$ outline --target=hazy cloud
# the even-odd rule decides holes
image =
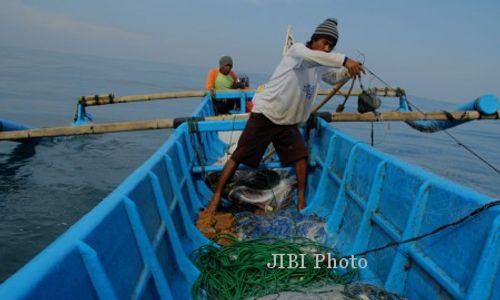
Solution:
[[[86,23],[75,19],[69,16],[45,11],[29,6],[18,0],[6,0],[2,5],[0,12],[0,39],[5,42],[17,45],[25,46],[25,37],[30,38],[30,44],[36,39],[41,45],[52,42],[57,43],[56,39],[64,38],[66,42],[71,42],[94,44],[98,42],[104,43],[118,40],[140,42],[149,38],[146,35],[132,32],[128,32],[118,28],[102,25]]]

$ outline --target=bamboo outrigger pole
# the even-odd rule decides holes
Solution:
[[[113,104],[124,103],[128,103],[148,101],[168,99],[203,97],[206,93],[205,91],[200,90],[196,91],[171,92],[125,96],[116,96],[112,94],[107,94],[87,96],[83,96],[78,99],[78,103],[84,106],[92,106]],[[378,96],[397,97],[404,91],[398,88],[391,89],[387,88],[374,88],[374,93]],[[255,89],[250,89],[248,90],[224,90],[224,92],[255,92]],[[329,95],[333,92],[330,90],[319,90],[318,95]],[[351,92],[350,96],[359,96],[362,91],[356,90]],[[343,95],[347,94],[349,92],[338,88],[336,93]]]
[[[238,115],[226,115],[206,117],[191,117],[168,119],[162,119],[138,121],[94,124],[75,126],[44,128],[0,132],[0,140],[18,140],[35,138],[93,134],[159,129],[175,128],[184,122],[191,120],[197,121],[243,120],[248,118],[248,114],[240,114]],[[424,120],[448,120],[463,121],[483,119],[488,120],[499,119],[500,111],[493,115],[483,115],[476,111],[462,111],[458,112],[387,112],[377,113],[369,112],[361,114],[359,113],[321,113],[321,117],[330,122],[362,122],[385,121],[401,121]]]
[[[133,131],[176,128],[181,124],[189,120],[200,121],[214,121],[247,119],[249,114],[242,114],[240,115],[225,115],[209,117],[192,117],[165,119],[146,120],[123,122],[103,123],[99,124],[97,123],[85,125],[44,128],[31,129],[25,130],[6,131],[0,132],[0,140],[13,140],[37,138],[48,137],[64,136],[81,135]]]
[[[356,113],[332,113],[330,122],[371,122],[394,121],[404,121],[427,120],[463,121],[478,120],[480,119],[489,120],[499,119],[500,111],[493,115],[484,115],[477,111],[438,112],[403,112],[390,111],[378,113],[376,112]]]
[[[78,99],[79,103],[85,106],[105,105],[110,104],[126,103],[148,101],[164,99],[187,98],[198,97],[202,97],[207,93],[204,91],[184,91],[182,92],[174,92],[158,93],[138,95],[124,96],[115,96],[112,94],[103,95],[87,96],[83,96]]]

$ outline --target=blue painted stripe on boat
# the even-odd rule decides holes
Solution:
[[[186,150],[183,152],[186,156],[186,165],[185,169],[190,175],[191,180],[193,180],[193,184],[196,191],[195,193],[200,196],[200,202],[204,200],[208,203],[208,199],[210,199],[212,192],[205,187],[207,185],[201,184],[199,180],[194,180],[191,175],[191,170],[195,164],[194,165],[195,157],[195,153],[192,144],[188,143],[189,138],[188,135],[188,128],[186,124],[183,124],[177,129],[178,133],[178,139],[185,148]]]
[[[189,158],[187,161],[191,164],[194,164],[195,152],[194,147],[188,143],[189,139],[189,135],[186,124],[184,124],[179,127],[179,138],[184,140],[184,144],[187,150],[187,154]]]
[[[403,293],[408,273],[405,269],[405,265],[408,261],[408,253],[413,244],[414,243],[399,245],[395,258],[393,262],[384,286],[388,290],[398,293]],[[405,230],[402,236],[403,239],[408,239],[414,237],[419,233],[425,210],[430,186],[430,182],[426,181],[420,187],[414,204],[411,211]]]
[[[328,221],[329,228],[328,232],[336,232],[340,225],[341,221],[341,217],[344,213],[345,205],[345,195],[350,196],[350,199],[354,200],[360,207],[364,207],[364,201],[355,193],[351,190],[348,189],[344,183],[351,181],[349,177],[351,173],[350,169],[352,169],[352,158],[353,152],[351,152],[346,170],[346,175],[344,176],[337,200],[341,201],[334,209],[332,216]],[[440,281],[440,282],[452,295],[459,296],[464,294],[460,290],[460,285],[454,280],[448,276],[442,277],[444,276],[439,277],[439,267],[431,260],[423,258],[422,255],[412,251],[412,256],[417,257],[418,261],[422,263],[421,267],[422,267],[431,275]],[[394,240],[401,240],[402,238],[397,229],[392,224],[387,221],[383,215],[379,214],[374,214],[371,219]],[[339,218],[338,220],[332,219],[336,211],[342,211],[338,214]]]
[[[327,179],[329,172],[328,166],[332,163],[334,154],[335,137],[336,136],[332,135],[329,140],[325,163],[320,164],[322,168],[320,177],[314,196],[310,202],[307,207],[302,210],[301,213],[307,215],[316,214],[320,216],[325,217],[329,212],[323,209],[325,201],[330,201],[325,197],[323,197],[327,186]],[[320,158],[316,156],[315,160],[320,160]]]
[[[423,253],[415,247],[410,247],[407,245],[401,245],[401,246],[415,262],[433,278],[438,282],[452,295],[459,299],[463,298],[464,294],[459,284],[441,269],[435,262],[430,259],[425,257]],[[400,236],[395,228],[384,217],[379,214],[374,214],[371,219],[394,241],[402,240],[402,236]]]
[[[200,201],[200,195],[195,188],[192,176],[190,172],[192,166],[188,162],[185,151],[182,147],[182,145],[178,140],[177,145],[177,151],[179,154],[179,160],[182,166],[182,171],[186,180],[187,190],[191,199],[192,204],[195,211],[202,209],[204,206],[204,202]]]
[[[168,208],[168,210],[169,214],[170,214],[174,213],[175,210],[178,205],[179,199],[178,197],[174,197],[170,202]]]
[[[372,216],[371,219],[392,239],[395,240],[401,240],[401,235],[398,231],[384,216],[379,213],[375,212]]]
[[[109,279],[103,267],[95,250],[87,244],[81,241],[78,241],[77,245],[83,261],[88,273],[95,290],[100,299],[118,299]]]
[[[352,138],[339,131],[338,136],[342,138],[350,141],[362,147],[369,147],[370,154],[379,157],[384,160],[390,165],[393,165],[402,169],[411,176],[418,178],[425,178],[431,181],[435,187],[453,191],[458,195],[462,195],[463,197],[468,198],[477,205],[482,205],[492,200],[492,198],[483,194],[478,193],[478,192],[457,184],[424,170],[421,168],[387,154],[377,149],[364,144]],[[336,131],[330,124],[323,120],[319,120],[321,126],[323,130],[329,130]]]
[[[332,172],[327,172],[327,176],[336,183],[340,184],[342,183],[342,179],[336,174]],[[317,164],[323,169],[325,168],[325,164],[320,158],[316,158],[315,160],[316,164]]]
[[[328,175],[329,178],[335,182],[340,185],[342,182],[342,178],[339,177],[339,176],[332,172],[329,172]]]
[[[204,206],[199,200],[199,195],[197,195],[191,175],[189,172],[190,168],[188,163],[186,159],[186,154],[183,149],[180,142],[176,142],[180,162],[182,166],[184,166],[182,169],[183,174],[186,180],[187,188],[190,198],[192,202],[192,205],[195,210],[199,210],[203,208]]]
[[[151,274],[149,267],[145,264],[137,282],[136,286],[133,292],[132,291],[131,299],[141,299],[145,291],[150,278]],[[154,251],[152,252],[157,253],[157,250],[162,238],[165,234],[166,230],[166,227],[163,221],[162,221],[156,234],[155,239],[152,246]]]
[[[349,196],[352,200],[354,200],[357,205],[362,209],[365,210],[366,208],[366,204],[363,198],[353,190],[349,187],[346,187],[345,192],[345,194]]]
[[[193,283],[199,275],[200,273],[198,270],[186,255],[186,254],[183,250],[180,240],[172,220],[168,211],[167,212],[166,200],[161,190],[160,183],[158,178],[155,174],[151,173],[149,174],[150,180],[152,185],[157,207],[160,215],[167,228],[169,241],[177,257],[175,258],[179,268],[185,276],[188,282]],[[209,243],[209,239],[205,239],[205,243]]]
[[[459,284],[452,278],[440,267],[432,260],[426,257],[424,253],[414,247],[411,247],[411,250],[408,252],[411,258],[437,282],[448,292],[456,299],[463,299],[465,295]]]
[[[333,235],[337,233],[340,227],[344,213],[346,205],[346,199],[345,195],[346,191],[346,185],[349,182],[353,168],[354,159],[356,154],[356,150],[359,145],[360,144],[356,144],[351,148],[348,160],[340,186],[338,194],[335,203],[334,208],[326,223],[326,228],[328,233]]]
[[[383,179],[387,165],[385,161],[382,161],[377,167],[375,175],[374,174],[375,179],[372,185],[370,196],[366,205],[362,203],[357,204],[361,204],[364,211],[360,224],[359,228],[354,241],[352,249],[351,248],[352,253],[357,253],[363,251],[365,251],[369,241],[369,237],[372,231],[371,219],[374,213],[378,206],[382,184]]]
[[[155,281],[158,292],[161,299],[173,299],[167,281],[152,247],[149,241],[135,204],[130,198],[126,197],[125,196],[124,201],[125,206],[136,241],[144,262],[150,270]]]
[[[495,288],[495,276],[498,276],[498,269],[500,265],[500,256],[499,252],[500,246],[500,216],[495,218],[495,220],[490,230],[487,240],[480,257],[476,271],[469,287],[467,298],[468,300],[483,299],[489,299],[493,293],[493,289]]]
[[[190,217],[190,215],[185,205],[186,198],[184,199],[180,190],[179,185],[175,176],[172,176],[176,173],[173,167],[172,159],[167,155],[165,155],[165,161],[168,173],[171,175],[168,176],[171,186],[171,187],[174,192],[175,197],[179,199],[178,202],[179,203],[182,216],[182,221],[185,229],[189,236],[189,239],[193,242],[190,246],[190,250],[192,251],[206,244],[206,239],[197,229],[194,225],[193,221]]]
[[[223,120],[219,121],[204,121],[198,122],[198,130],[201,132],[224,131],[241,130],[243,130],[246,124],[246,120]]]
[[[130,299],[141,299],[143,296],[146,287],[148,282],[149,282],[151,275],[151,273],[149,267],[145,265],[142,269],[139,276],[136,286],[132,292]]]
[[[233,91],[217,91],[215,94],[216,99],[233,98],[237,98],[242,97],[251,98],[255,95],[255,91],[245,90],[235,90]],[[208,98],[211,99],[211,95],[207,95]]]

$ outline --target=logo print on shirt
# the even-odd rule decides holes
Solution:
[[[308,84],[304,86],[302,91],[303,91],[305,95],[305,99],[307,100],[311,100],[314,92],[314,87],[310,84]]]

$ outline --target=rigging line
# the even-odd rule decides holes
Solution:
[[[392,242],[380,247],[370,249],[362,252],[347,256],[342,257],[344,258],[348,258],[352,256],[363,256],[370,253],[376,252],[392,247],[416,241],[435,234],[449,227],[458,225],[468,220],[469,219],[478,215],[492,207],[500,205],[500,200],[497,199],[493,201],[485,204],[475,209],[467,215],[455,221],[441,226],[435,229],[430,232],[401,241],[396,242]]]
[[[467,146],[465,145],[460,141],[448,132],[446,130],[442,131],[445,133],[451,138],[460,146],[461,146],[488,166],[499,174],[500,174],[500,170],[498,169],[486,160],[480,156]]]
[[[201,134],[199,130],[198,123],[198,121],[192,119],[188,119],[187,124],[188,122],[189,133],[190,131],[191,140],[195,139],[194,140],[195,151],[202,170],[202,177],[204,178],[206,177],[205,166],[205,162],[203,150],[201,145],[202,139]]]
[[[374,122],[371,122],[371,136],[370,134],[371,138],[371,145],[373,148],[374,144]]]
[[[347,94],[344,95],[344,99],[343,103],[339,104],[336,109],[336,112],[343,112],[345,108],[345,105],[351,94],[356,80],[356,77],[353,77],[352,80],[352,82]]]
[[[382,126],[382,130],[383,134],[382,138],[379,138],[380,141],[379,141],[375,143],[374,141],[374,146],[377,146],[383,144],[385,141],[386,140],[388,131],[390,131],[390,122],[388,122],[384,125],[386,126]],[[382,124],[381,122],[380,124]]]
[[[462,147],[484,163],[498,174],[500,174],[500,170],[494,166],[485,159],[475,152],[462,142],[460,141],[445,129],[442,131],[455,141],[458,145]],[[392,87],[386,82],[370,70],[364,66],[365,70],[375,77],[388,87]],[[422,113],[424,112],[421,110],[407,98],[406,99],[407,103],[418,111]]]
[[[391,86],[377,75],[365,66],[363,66],[366,71],[370,73],[370,74],[376,78],[388,87],[391,88]]]

